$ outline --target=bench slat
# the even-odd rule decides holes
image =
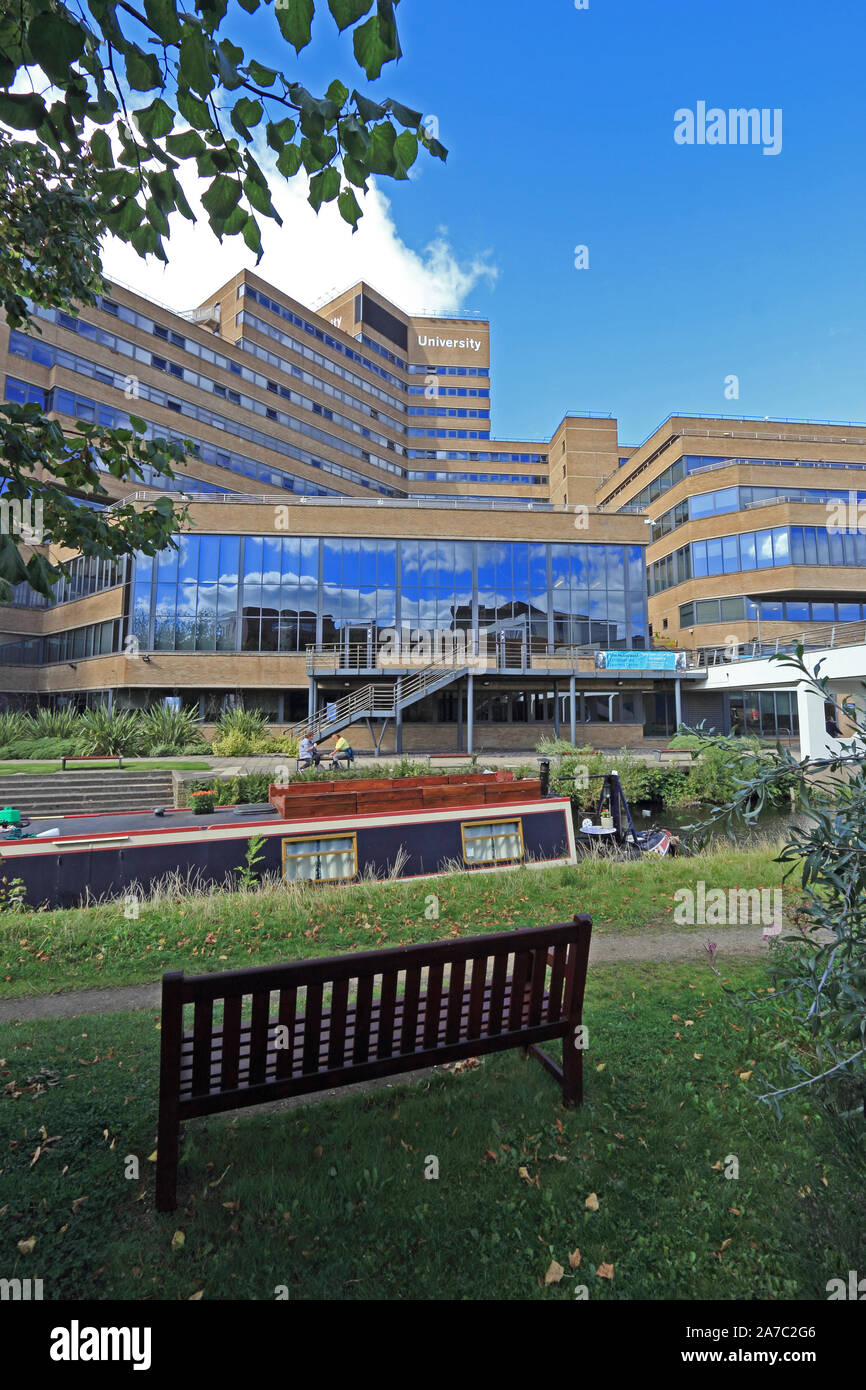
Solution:
[[[336,1067],[342,1065],[344,1059],[346,1043],[346,1025],[348,1005],[348,980],[337,981],[333,991],[329,1022],[328,1067]]]
[[[445,1041],[449,1043],[457,1041],[461,1034],[461,1025],[463,1021],[466,1001],[465,990],[465,961],[460,961],[453,966],[451,970],[448,990],[445,1035]]]
[[[534,1026],[542,1022],[543,1012],[543,1002],[545,993],[547,962],[547,948],[533,952],[531,961],[530,990],[528,1020],[529,1024]]]
[[[270,991],[256,991],[252,997],[252,1020],[250,1032],[252,1046],[249,1062],[249,1081],[251,1085],[261,1082],[264,1078],[269,1038]]]
[[[284,1079],[292,1076],[294,1048],[296,1011],[297,1005],[297,990],[292,988],[280,990],[279,997],[277,1022],[287,1030],[289,1045],[278,1050],[276,1066],[276,1075],[278,1079]]]
[[[210,1075],[213,1024],[213,1000],[200,1000],[194,1004],[193,1055],[193,1084],[195,1091],[206,1089],[206,1078]]]
[[[513,1030],[519,1028],[523,1020],[526,987],[532,955],[529,951],[516,952],[514,968],[511,979],[511,983],[508,1018],[508,1029]]]
[[[488,958],[479,956],[473,963],[470,988],[469,1012],[467,1023],[467,1033],[469,1037],[480,1037],[482,1022],[482,1016],[487,984]]]
[[[355,1016],[355,1033],[353,1043],[353,1062],[359,1063],[367,1059],[368,1055],[374,981],[374,976],[366,976],[358,982],[357,998]]]
[[[390,971],[382,976],[381,999],[378,1022],[376,1055],[380,1058],[393,1056],[394,1047],[394,1029],[398,976],[397,972]]]
[[[319,1057],[322,1027],[322,1012],[323,986],[318,984],[307,986],[304,1022],[304,1036],[302,1069],[304,1073],[319,1070]]]
[[[416,1051],[418,1046],[418,1024],[421,983],[421,968],[417,967],[406,971],[405,976],[405,988],[403,1000],[403,1013],[400,1048],[403,1053]]]
[[[241,1033],[242,998],[238,997],[226,1000],[224,1007],[220,1085],[222,1090],[229,1090],[237,1087],[239,1078],[240,1039]]]
[[[502,1025],[508,966],[508,956],[503,953],[498,953],[494,961],[490,1005],[489,1032],[496,1035],[502,1031]]]
[[[562,1009],[567,948],[563,943],[553,947],[552,958],[551,979],[549,989],[549,996],[548,1015],[551,1021],[556,1021],[561,1017]]]
[[[444,967],[440,962],[430,966],[428,973],[423,1036],[423,1044],[425,1048],[434,1046],[438,1037],[442,990],[442,984]]]

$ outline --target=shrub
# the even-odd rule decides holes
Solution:
[[[82,716],[76,709],[56,709],[40,708],[22,718],[26,729],[22,736],[39,739],[73,739],[78,735]]]
[[[78,739],[80,753],[93,756],[100,755],[136,754],[141,752],[143,741],[140,716],[134,711],[114,711],[102,705],[83,712],[80,718]]]
[[[16,711],[0,712],[0,745],[5,746],[12,744],[27,736],[30,731],[29,721],[23,713]]]
[[[13,759],[42,760],[52,760],[74,755],[78,750],[77,740],[69,738],[64,739],[43,737],[21,739],[8,748],[6,755]]]
[[[269,745],[269,750],[287,755],[291,757],[297,757],[299,748],[299,740],[287,733],[283,733],[272,738]]]
[[[272,752],[272,746],[270,740],[265,736],[252,737],[239,729],[230,729],[223,735],[218,733],[215,737],[210,750],[214,755],[229,757],[243,757]]]
[[[223,711],[218,722],[212,745],[212,752],[221,756],[248,756],[271,751],[272,746],[265,715],[256,709],[233,708]]]
[[[213,812],[216,802],[217,794],[216,789],[209,788],[191,793],[189,800],[190,807],[194,814],[207,814]]]
[[[177,710],[155,705],[139,718],[142,737],[142,751],[153,756],[169,756],[182,751],[189,745],[196,745],[208,748],[207,742],[200,732],[197,710],[192,707]]]

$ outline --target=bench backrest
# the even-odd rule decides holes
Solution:
[[[495,934],[241,970],[188,976],[176,971],[162,976],[162,1086],[178,1086],[186,1009],[191,1013],[192,1048],[184,1060],[182,1113],[190,1116],[261,1100],[266,1092],[322,1089],[350,1071],[354,1079],[427,1065],[475,1053],[522,1045],[565,1035],[581,1013],[592,919],[582,915],[563,925],[523,928]],[[214,1019],[215,1006],[222,1005],[222,1019]]]

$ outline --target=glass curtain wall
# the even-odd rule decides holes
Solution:
[[[460,630],[475,627],[527,627],[532,637],[557,646],[591,644],[615,648],[646,646],[645,574],[642,547],[582,544],[186,535],[179,539],[179,549],[155,557],[137,556],[131,586],[129,630],[144,650],[301,652],[314,643],[334,644],[389,628]]]

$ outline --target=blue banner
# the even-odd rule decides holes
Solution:
[[[598,651],[595,655],[596,669],[613,671],[636,670],[646,671],[653,670],[673,671],[686,669],[686,653],[664,650],[641,651],[637,650],[620,650],[616,651]]]

